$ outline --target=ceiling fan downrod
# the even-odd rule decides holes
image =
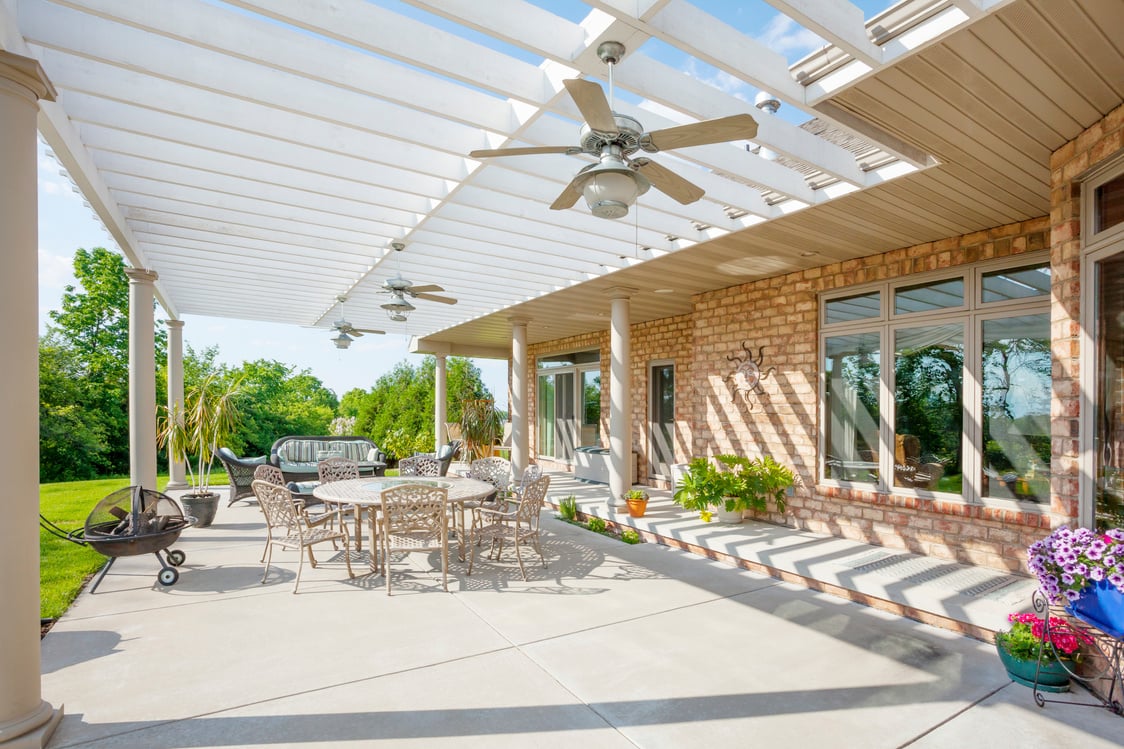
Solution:
[[[608,101],[610,110],[613,111],[614,107],[614,80],[613,73],[615,64],[622,58],[625,53],[626,49],[624,45],[615,41],[606,41],[599,45],[597,49],[597,53],[602,62],[608,66]]]

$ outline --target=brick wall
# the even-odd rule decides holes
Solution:
[[[1087,171],[1124,150],[1124,106],[1120,106],[1104,119],[1052,154],[1051,161],[1051,263],[1053,268],[1051,324],[1054,361],[1051,421],[1052,439],[1052,494],[1063,515],[1077,518],[1079,501],[1080,367],[1081,244],[1081,192],[1079,178]]]

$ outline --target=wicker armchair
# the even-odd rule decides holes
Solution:
[[[231,495],[228,503],[228,507],[238,500],[254,496],[252,485],[256,468],[269,462],[268,456],[263,456],[251,458],[238,458],[229,448],[221,447],[215,451],[215,455],[225,468],[231,490]]]
[[[477,548],[484,539],[490,541],[489,558],[499,559],[505,541],[513,545],[523,581],[527,579],[520,549],[524,543],[530,542],[540,557],[543,567],[547,566],[540,544],[539,523],[541,512],[550,483],[550,476],[543,476],[528,485],[518,499],[518,503],[513,510],[507,511],[485,507],[474,508],[471,532],[470,554],[467,573],[471,576]]]
[[[303,567],[303,560],[306,550],[311,565],[315,568],[317,563],[312,550],[313,545],[324,542],[331,542],[334,547],[337,541],[342,541],[344,548],[344,558],[350,578],[355,576],[350,564],[350,540],[346,524],[341,521],[338,529],[327,527],[338,513],[326,513],[313,520],[303,510],[303,504],[294,501],[288,489],[262,480],[254,480],[251,485],[266,519],[267,537],[262,584],[267,580],[273,546],[298,550],[298,569],[292,593],[297,593]]]

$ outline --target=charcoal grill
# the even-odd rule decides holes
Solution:
[[[195,523],[193,518],[185,517],[178,503],[163,493],[138,486],[131,486],[113,492],[101,500],[89,514],[83,528],[69,532],[62,530],[41,515],[41,525],[55,535],[77,544],[87,546],[107,557],[108,561],[99,572],[90,589],[94,592],[117,558],[152,553],[162,566],[156,578],[161,585],[170,586],[178,581],[179,573],[176,567],[182,565],[186,557],[184,551],[167,549],[177,540],[184,529]]]

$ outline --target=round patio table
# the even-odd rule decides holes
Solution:
[[[382,491],[398,486],[409,484],[435,486],[447,489],[447,503],[453,511],[454,528],[457,532],[460,558],[463,562],[465,551],[465,533],[464,502],[481,500],[496,491],[494,484],[470,478],[453,476],[441,477],[407,476],[403,477],[368,477],[331,482],[319,485],[313,491],[313,496],[329,504],[352,505],[355,509],[357,535],[362,533],[362,513],[376,511],[381,507]],[[371,568],[373,572],[377,571],[377,541],[372,530],[371,547]]]

